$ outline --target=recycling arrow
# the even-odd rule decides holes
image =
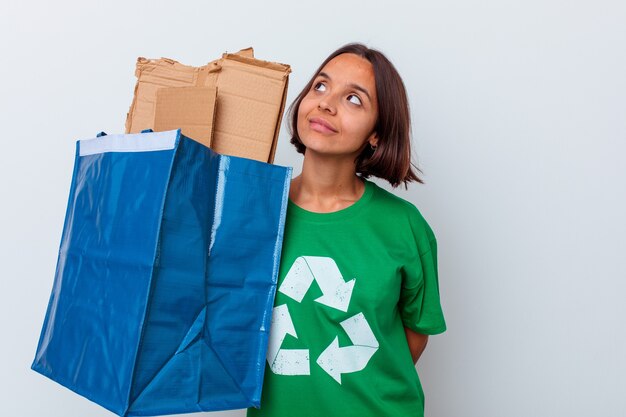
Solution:
[[[317,360],[318,365],[341,385],[341,374],[355,372],[363,370],[371,358],[378,349],[379,344],[362,312],[355,315],[345,320],[340,323],[352,342],[354,346],[339,347],[338,342],[338,337],[336,336],[329,346],[324,350]]]
[[[324,295],[314,300],[319,303],[347,313],[356,279],[345,282],[334,260],[328,257],[302,256],[295,260],[285,277],[278,291],[300,303],[315,279]],[[363,313],[359,313],[339,323],[353,344],[353,346],[339,347],[337,336],[317,359],[317,364],[341,385],[341,374],[356,372],[364,369],[371,358],[378,349],[379,344]],[[274,373],[284,375],[310,375],[309,349],[280,349],[287,334],[297,338],[297,334],[286,303],[274,308],[267,354],[267,360]]]
[[[277,374],[286,375],[310,375],[309,362],[309,353],[308,349],[280,349],[281,345],[287,334],[297,338],[297,335],[287,305],[285,304],[273,308],[272,322],[270,332],[270,338],[267,353],[267,360],[273,372]]]
[[[344,312],[347,312],[355,282],[355,278],[347,282],[343,278],[335,262],[332,258],[311,256],[302,256],[297,258],[285,277],[279,289],[279,291],[300,303],[314,280],[316,280],[323,294],[323,295],[315,300],[317,302]]]

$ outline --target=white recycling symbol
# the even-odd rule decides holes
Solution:
[[[323,295],[314,301],[341,311],[347,312],[356,279],[345,282],[334,260],[328,257],[302,256],[296,259],[285,277],[278,291],[300,303],[314,280],[318,283]],[[339,348],[337,336],[316,360],[317,364],[341,385],[341,374],[356,372],[364,369],[371,358],[378,349],[379,344],[363,313],[359,313],[339,323],[354,345]],[[281,345],[287,334],[298,337],[286,303],[274,308],[267,355],[267,360],[273,373],[284,375],[310,375],[309,349],[281,349]]]

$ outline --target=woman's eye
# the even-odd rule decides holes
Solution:
[[[362,104],[360,98],[357,96],[353,94],[352,94],[348,96],[350,102],[357,105],[361,105]]]
[[[325,91],[326,87],[324,83],[323,82],[319,82],[314,85],[314,90],[321,91]]]

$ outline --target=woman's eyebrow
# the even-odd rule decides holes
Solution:
[[[353,83],[349,83],[348,85],[349,87],[362,92],[366,95],[369,100],[370,101],[371,101],[371,97],[367,90],[363,87],[357,84]],[[326,73],[324,72],[320,72],[319,75],[320,76],[332,81],[331,77]]]

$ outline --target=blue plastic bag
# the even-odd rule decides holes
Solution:
[[[108,136],[78,141],[75,165],[53,289],[32,369],[120,415],[156,415],[259,406],[273,302],[280,259],[291,169],[241,158],[220,155],[175,131]]]

